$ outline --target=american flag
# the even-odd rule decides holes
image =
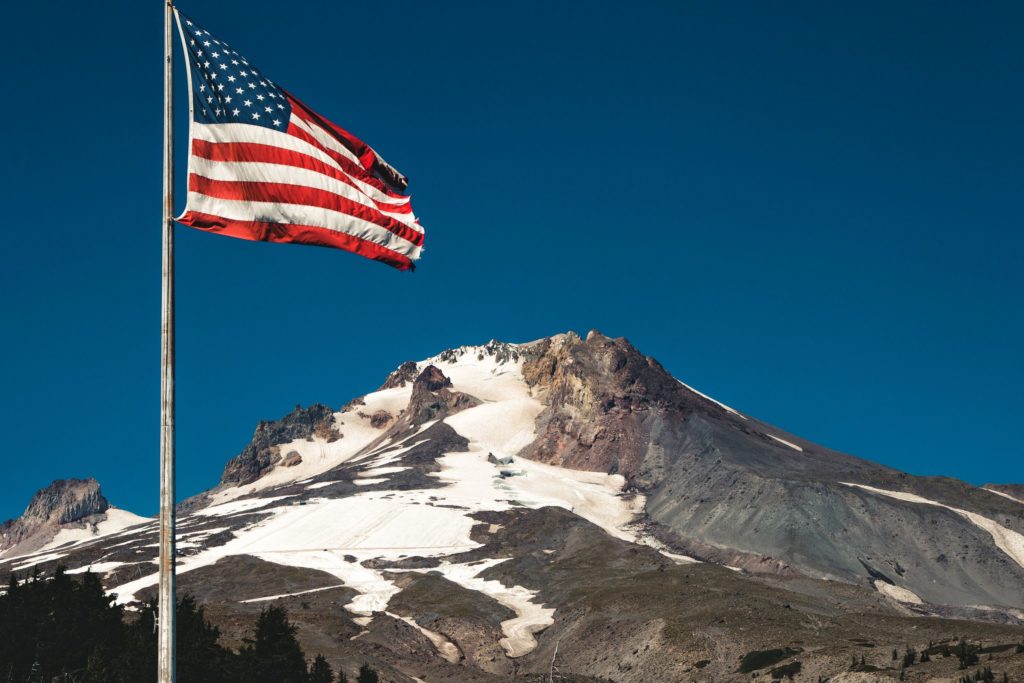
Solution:
[[[341,248],[404,270],[412,269],[422,250],[424,231],[413,213],[409,197],[403,195],[407,179],[362,141],[319,115],[269,79],[231,47],[176,11],[178,26],[187,61],[191,96],[190,146],[187,205],[178,221],[191,227],[248,240],[297,243]]]

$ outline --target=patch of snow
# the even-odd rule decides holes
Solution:
[[[458,663],[462,657],[459,648],[441,634],[425,628],[420,625],[410,618],[387,612],[388,615],[404,622],[415,628],[431,641],[441,656],[450,663]]]
[[[890,491],[860,484],[842,482],[843,484],[904,501],[940,507],[950,510],[963,517],[976,526],[986,531],[991,535],[996,546],[1024,568],[1024,535],[1009,529],[988,518],[976,513],[957,508],[924,498],[915,494],[897,491]]]
[[[359,473],[358,477],[374,478],[378,478],[384,475],[389,475],[405,471],[409,469],[409,467],[392,466],[390,467],[377,467],[364,470]]]
[[[87,572],[91,572],[95,574],[104,574],[126,564],[125,562],[99,562],[65,571],[68,574],[83,574]]]
[[[331,481],[327,481],[325,482],[321,482],[310,484],[305,488],[308,490],[313,490],[330,486],[337,482]]]
[[[65,557],[67,553],[51,553],[49,554],[37,554],[21,556],[17,558],[10,558],[4,561],[12,561],[16,559],[28,560],[17,566],[12,566],[11,571],[16,572],[28,569],[38,564],[55,561]]]
[[[290,593],[267,596],[239,601],[243,604],[264,602],[277,600],[283,598],[303,595],[341,588],[347,587],[343,584],[322,587],[301,591]]]
[[[383,483],[389,480],[386,478],[360,478],[353,480],[353,484],[360,486],[366,486],[378,484]]]
[[[1009,494],[993,489],[985,487],[983,490],[993,493],[1020,504],[1024,505],[1024,500],[1015,497]]]
[[[744,419],[748,418],[729,406],[707,395],[677,379],[677,381],[687,389],[701,397],[717,405],[727,411],[735,415]]]
[[[765,434],[770,438],[790,448],[803,453],[803,448],[798,445],[786,440],[771,434]]]
[[[47,545],[39,550],[44,551],[54,549],[69,543],[74,544],[60,548],[62,551],[102,537],[109,536],[123,532],[133,527],[152,522],[152,518],[146,518],[118,508],[110,507],[105,513],[105,518],[93,526],[85,528],[69,529],[61,529]]]
[[[924,604],[920,597],[908,589],[884,582],[876,579],[873,583],[877,591],[902,603],[919,604]]]
[[[271,505],[276,502],[287,498],[287,496],[275,496],[277,497],[255,498],[249,498],[227,502],[215,505],[198,510],[194,514],[201,516],[229,516],[241,513],[248,512]]]
[[[516,613],[517,617],[502,622],[501,626],[505,637],[499,641],[509,658],[519,657],[529,653],[537,647],[537,642],[533,635],[554,624],[553,617],[555,610],[533,602],[537,593],[521,586],[507,587],[499,581],[481,579],[478,575],[488,568],[508,560],[507,559],[493,559],[471,564],[457,564],[443,563],[432,571],[440,572],[444,577],[465,588],[486,594]]]

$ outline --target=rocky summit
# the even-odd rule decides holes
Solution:
[[[584,338],[570,332],[523,345],[498,342],[447,350],[430,359],[402,362],[377,390],[332,407],[316,405],[259,424],[250,442],[229,461],[218,485],[180,505],[178,548],[179,587],[203,603],[229,646],[239,647],[263,606],[286,606],[306,652],[322,652],[337,668],[368,661],[389,681],[652,681],[780,679],[853,681],[958,679],[977,661],[1018,681],[1024,676],[1024,577],[1024,487],[1010,483],[976,487],[954,479],[914,476],[827,449],[735,410],[688,386],[626,341],[591,332]],[[156,523],[109,506],[95,481],[67,480],[39,492],[22,517],[0,526],[0,579],[38,570],[44,578],[64,564],[71,573],[96,572],[119,603],[134,606],[156,594]]]

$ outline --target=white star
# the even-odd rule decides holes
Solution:
[[[220,56],[218,52],[213,52],[211,55],[212,57],[216,59],[217,58]]]
[[[275,119],[272,123],[276,126],[280,126],[281,125],[281,121],[279,119]]]
[[[202,57],[204,53],[203,52],[202,50],[197,50],[196,52],[196,56],[198,57]]]
[[[223,111],[219,108],[215,109],[215,114],[218,116],[220,116],[222,112]]]
[[[203,63],[203,67],[207,69],[209,68],[211,63],[208,61],[204,61]]]
[[[226,103],[230,103],[232,100],[231,96],[227,96],[223,98],[223,101]]]
[[[208,75],[211,80],[215,80],[217,78],[217,74],[216,72],[212,72]]]
[[[213,97],[212,96],[208,96],[206,99],[207,103],[212,103],[213,99]]]
[[[193,37],[193,39],[190,39],[190,45],[194,46],[195,44],[196,46],[196,41]]]
[[[200,92],[201,92],[205,91],[206,87],[206,85],[205,84],[201,84],[199,87]]]
[[[256,88],[256,84],[252,83],[249,83],[248,85],[250,89],[254,89]]]
[[[234,82],[236,79],[233,75],[229,75],[228,77],[228,81],[230,82]]]
[[[223,91],[225,87],[225,85],[223,84],[217,84],[217,90],[219,91]]]
[[[281,104],[277,104],[278,109],[282,109],[281,110],[285,109],[284,105]]]
[[[189,26],[193,26],[193,22],[190,20],[186,20],[186,24]]]
[[[227,70],[228,68],[229,67],[225,64],[219,64],[219,68],[222,70]]]
[[[268,106],[269,107],[265,107],[265,111],[268,113],[272,113],[272,108]]]
[[[252,107],[252,101],[250,100],[246,100],[243,102],[244,106],[250,107],[251,105]]]
[[[255,120],[257,120],[261,117],[260,116],[259,114],[254,112],[251,117]]]
[[[211,42],[207,40],[208,41],[204,41],[203,44],[205,47],[209,47],[211,44]]]
[[[232,114],[235,116],[237,116],[240,114],[240,110],[236,108],[232,110]]]
[[[239,64],[238,60],[234,59],[232,59],[231,62],[234,65],[239,65]]]
[[[245,77],[248,75],[246,71],[242,70],[244,71],[240,71],[239,74],[240,76]]]
[[[261,94],[258,94],[257,97],[258,100],[262,101],[266,98]]]

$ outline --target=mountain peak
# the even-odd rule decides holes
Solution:
[[[106,512],[110,507],[109,501],[103,496],[99,483],[91,477],[84,479],[71,478],[57,480],[36,492],[25,511],[19,518],[7,521],[0,525],[0,551],[8,549],[45,530],[51,530],[61,526],[81,522]]]

